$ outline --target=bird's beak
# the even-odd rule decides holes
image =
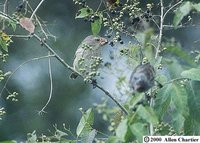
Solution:
[[[108,42],[108,41],[106,38],[102,38],[101,36],[100,40],[100,44],[103,45],[107,44]]]

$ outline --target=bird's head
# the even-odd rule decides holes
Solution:
[[[98,36],[97,36],[92,35],[88,36],[84,39],[82,43],[87,45],[91,47],[97,47],[98,48],[108,43],[108,40],[105,38]]]

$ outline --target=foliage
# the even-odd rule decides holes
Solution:
[[[200,99],[199,95],[200,77],[200,68],[198,64],[200,57],[200,51],[196,49],[192,52],[188,47],[186,50],[178,39],[170,38],[165,34],[169,28],[175,31],[179,28],[192,25],[192,12],[199,14],[200,10],[200,3],[195,3],[191,1],[182,1],[166,3],[161,0],[159,2],[149,3],[142,7],[139,0],[130,0],[124,1],[120,0],[112,1],[107,1],[104,5],[100,4],[96,10],[94,5],[89,6],[85,0],[74,0],[74,3],[80,7],[74,19],[80,19],[88,22],[91,27],[91,31],[94,35],[98,35],[104,31],[106,36],[109,40],[109,44],[112,48],[119,44],[121,48],[116,48],[114,57],[110,56],[111,61],[121,59],[125,59],[126,69],[123,67],[117,67],[112,62],[107,64],[108,71],[117,77],[115,86],[119,94],[127,97],[125,102],[121,103],[107,91],[99,86],[97,81],[90,79],[89,82],[95,87],[100,89],[116,103],[116,106],[109,107],[108,101],[96,104],[95,109],[108,124],[108,133],[102,133],[93,127],[95,120],[94,110],[90,108],[86,111],[81,110],[82,116],[76,129],[76,135],[64,126],[64,131],[58,130],[55,125],[55,134],[51,136],[47,135],[37,135],[35,130],[27,135],[27,142],[57,142],[61,143],[68,142],[79,142],[92,143],[93,141],[100,142],[116,143],[121,142],[142,142],[143,135],[200,135]],[[0,12],[1,22],[3,26],[0,32],[0,54],[1,62],[6,62],[9,52],[10,44],[13,38],[8,33],[7,29],[12,29],[13,32],[20,27],[25,29],[29,33],[27,37],[34,37],[45,46],[57,58],[60,63],[64,63],[65,67],[74,72],[74,69],[64,62],[50,47],[47,43],[36,35],[35,23],[42,24],[33,11],[30,18],[20,10],[11,16],[4,12]],[[129,83],[125,71],[133,71],[133,66],[148,62],[153,65],[156,71],[156,77],[155,86],[144,93],[133,93],[129,87]],[[7,81],[1,92],[2,93],[5,88],[9,93],[6,99],[10,99],[13,101],[18,101],[16,92],[11,93],[6,87]],[[8,75],[8,81],[11,74],[0,69],[0,82],[4,81]],[[171,12],[173,16],[173,21],[165,19]],[[4,108],[0,108],[0,119],[5,113]],[[42,26],[39,28],[43,33],[44,38],[47,35]],[[161,11],[156,11],[158,5]],[[4,141],[7,142],[16,142],[14,141]],[[189,52],[196,55],[188,54]],[[130,40],[128,43],[126,38]]]

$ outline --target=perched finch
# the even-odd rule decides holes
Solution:
[[[98,36],[90,35],[91,36],[87,36],[78,47],[76,51],[75,56],[73,63],[73,65],[74,69],[80,73],[84,78],[89,79],[97,75],[97,70],[100,65],[101,65],[102,59],[100,56],[101,56],[101,48],[108,42],[107,39]],[[74,79],[78,76],[76,73],[72,73],[70,76],[70,78]]]
[[[134,91],[135,92],[144,92],[151,88],[154,84],[155,76],[155,72],[154,67],[149,63],[145,63],[147,64],[143,64],[136,67],[132,73],[131,77],[130,78],[130,84]]]

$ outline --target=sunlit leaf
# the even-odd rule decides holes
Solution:
[[[194,61],[192,57],[188,54],[189,53],[183,50],[185,49],[182,49],[180,44],[174,44],[176,45],[172,45],[166,46],[166,50],[164,50],[168,53],[170,53],[180,58],[186,62],[191,65],[194,65]]]
[[[6,33],[2,32],[1,35],[2,39],[7,42],[8,40],[9,42],[10,38]]]
[[[94,114],[91,108],[87,110],[83,115],[77,127],[76,132],[77,136],[80,136],[83,131],[86,130],[87,131],[91,129],[91,125],[93,125],[94,119]]]
[[[189,111],[188,107],[188,103],[187,102],[188,98],[186,90],[184,87],[178,84],[174,83],[175,84],[172,84],[171,92],[172,94],[171,101],[170,105],[172,110],[173,108],[174,112],[175,113],[176,111],[177,115],[178,116],[179,116],[178,114],[180,114],[184,116],[185,117],[187,116]],[[173,117],[175,118],[175,114],[174,113],[174,116]]]
[[[154,107],[157,114],[160,119],[162,119],[164,115],[167,111],[169,107],[171,100],[171,92],[170,92],[172,87],[171,83],[170,85],[167,85],[160,89],[157,94],[156,96],[155,105]]]
[[[20,25],[25,29],[31,33],[34,33],[35,27],[35,26],[30,18],[24,17],[20,19]]]
[[[130,128],[132,132],[136,137],[139,142],[140,143],[144,142],[143,141],[143,136],[147,135],[148,133],[147,125],[142,123],[136,123],[132,125],[131,124]]]
[[[175,27],[179,25],[179,24],[185,16],[189,14],[192,9],[192,6],[190,1],[186,1],[188,2],[185,2],[179,6],[175,12],[175,15],[173,20],[173,24]]]
[[[192,6],[196,11],[200,12],[200,3],[196,4],[193,4]]]
[[[99,18],[95,20],[95,21],[91,23],[91,27],[93,35],[96,35],[100,32],[102,23],[102,18],[100,15]]]
[[[129,106],[130,109],[132,109],[136,106],[138,102],[142,100],[144,97],[144,95],[143,94],[140,94],[133,96],[130,101]]]
[[[200,81],[190,81],[186,88],[187,88],[188,96],[189,94],[188,98],[188,102],[190,117],[195,120],[199,123],[200,123],[200,95],[199,97],[200,93]]]
[[[6,41],[0,40],[0,45],[4,51],[8,52],[8,47]]]
[[[94,140],[97,133],[98,132],[94,129],[88,134],[87,141],[85,142],[89,143],[93,143]]]
[[[193,119],[193,117],[189,116],[188,115],[188,119],[187,117],[184,124],[184,134],[190,136],[188,135],[192,136],[199,135],[200,133],[200,123]]]
[[[122,120],[118,126],[116,130],[116,135],[119,140],[123,142],[129,142],[132,138],[132,134],[128,125],[128,119],[127,118],[123,120]]]
[[[182,77],[194,80],[200,81],[200,69],[195,68],[191,68],[193,69],[186,70],[181,73],[181,75]]]
[[[79,10],[75,18],[84,18],[88,16],[93,13],[93,10],[90,8],[83,8]]]
[[[161,120],[166,113],[170,106],[171,109],[173,113],[174,112],[173,116],[179,116],[179,114],[184,115],[182,116],[187,116],[188,114],[187,96],[186,90],[182,87],[176,84],[173,83],[165,85],[162,89],[159,90],[157,96],[156,94],[155,106],[156,107],[154,107],[157,114],[160,118]]]
[[[0,141],[0,143],[17,143],[17,141],[13,140],[9,140],[11,141]]]
[[[109,136],[107,142],[105,143],[115,143],[119,142],[118,138],[115,136]]]
[[[172,126],[177,133],[181,132],[181,130],[182,130],[184,126],[185,118],[184,119],[183,115],[179,114],[178,113],[175,117],[173,113],[174,113],[176,112],[172,112],[173,119],[172,120]]]
[[[16,28],[17,24],[11,21],[9,23],[11,26],[14,32],[15,30],[16,32]]]
[[[158,123],[158,119],[156,114],[155,113],[153,109],[147,106],[145,107],[141,105],[139,105],[137,110],[136,113],[136,115],[137,113],[140,117],[141,118],[152,124],[157,124]]]
[[[121,141],[125,141],[126,136],[128,131],[128,121],[129,120],[125,119],[121,121],[116,130],[116,135]]]

